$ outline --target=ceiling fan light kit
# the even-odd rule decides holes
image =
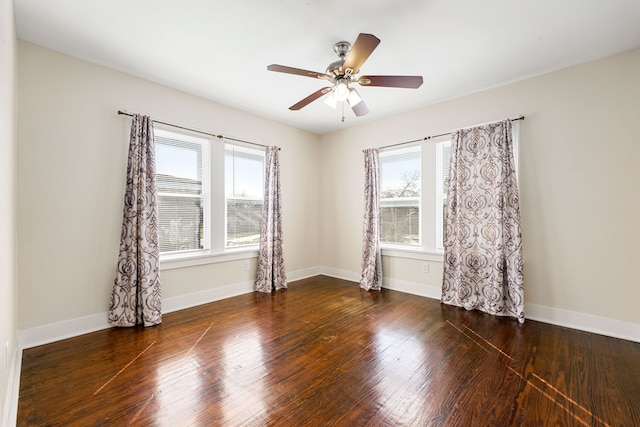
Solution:
[[[362,98],[359,95],[355,89],[350,89],[349,94],[347,101],[348,100],[350,106],[353,107],[359,103],[362,102]]]
[[[348,99],[349,95],[349,91],[348,82],[343,79],[339,79],[336,83],[333,90],[333,95],[337,101],[344,101]]]
[[[338,102],[334,96],[327,96],[324,101],[325,104],[334,109],[336,109],[337,105]]]
[[[347,96],[345,100],[347,101],[350,107],[354,107],[362,101],[362,99],[354,88],[350,88]],[[326,105],[330,106],[331,108],[336,109],[337,103],[344,100],[338,98],[333,92],[330,96],[327,96],[324,101]]]
[[[274,64],[268,66],[267,70],[316,78],[331,82],[332,86],[322,88],[288,108],[294,111],[299,110],[312,102],[330,92],[330,95],[325,99],[325,103],[335,109],[338,102],[347,102],[356,116],[362,116],[368,113],[368,109],[355,89],[350,87],[350,83],[356,83],[362,86],[406,88],[418,89],[423,83],[423,76],[357,76],[361,67],[381,41],[372,34],[360,33],[352,47],[349,42],[343,41],[338,42],[334,45],[333,49],[340,59],[329,64],[325,73],[311,71]]]

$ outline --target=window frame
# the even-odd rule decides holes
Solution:
[[[382,255],[387,256],[420,260],[427,261],[443,261],[443,251],[437,251],[433,242],[435,238],[434,227],[426,225],[433,222],[435,211],[433,201],[435,197],[435,174],[433,173],[435,164],[435,145],[432,140],[424,140],[410,146],[420,146],[421,173],[420,228],[420,246],[400,245],[381,242],[381,249]],[[381,153],[390,152],[400,149],[394,148],[381,149]]]
[[[258,256],[258,244],[226,247],[226,206],[225,183],[225,144],[241,147],[248,149],[256,153],[262,152],[264,169],[264,150],[251,145],[215,138],[206,134],[173,127],[168,125],[154,124],[154,133],[158,132],[173,135],[174,139],[183,138],[188,141],[199,140],[206,141],[203,151],[202,178],[202,190],[204,201],[204,238],[202,249],[166,252],[160,253],[160,262],[161,270],[166,270],[222,262],[254,258]]]
[[[210,224],[207,220],[210,214],[210,203],[211,199],[210,184],[210,152],[210,139],[202,136],[193,132],[183,131],[177,132],[164,126],[159,126],[154,124],[154,146],[157,153],[158,137],[183,142],[187,144],[199,145],[201,152],[201,193],[200,197],[203,208],[202,228],[203,226],[202,248],[197,248],[191,249],[161,252],[161,256],[178,258],[207,251],[211,247]],[[159,191],[158,186],[156,186],[157,190],[158,204],[158,215],[160,215],[159,204],[160,195],[171,197],[172,193]],[[157,169],[157,157],[156,159],[156,167]]]
[[[225,209],[224,216],[224,248],[225,252],[236,251],[249,248],[258,248],[259,243],[244,245],[239,245],[235,246],[229,245],[228,216],[228,203],[230,199],[242,200],[243,198],[239,196],[231,197],[227,194],[226,187],[227,182],[226,177],[226,166],[227,146],[231,146],[235,149],[238,149],[238,153],[242,153],[247,157],[261,157],[262,168],[260,176],[260,185],[259,187],[262,191],[260,199],[262,203],[261,208],[264,203],[264,190],[265,166],[266,162],[265,155],[265,151],[254,147],[235,143],[226,142],[223,144],[224,148],[225,174],[224,183],[224,205]],[[256,198],[248,197],[244,200],[259,200]]]
[[[420,161],[420,177],[419,181],[420,187],[420,194],[417,198],[418,218],[418,244],[404,244],[397,242],[381,242],[381,247],[390,248],[394,248],[400,250],[416,250],[421,248],[424,240],[422,223],[423,207],[423,175],[422,148],[421,144],[412,144],[397,148],[393,148],[381,150],[379,154],[379,158],[382,170],[382,159],[385,157],[390,157],[394,155],[401,155],[413,152],[418,152]],[[382,193],[382,171],[380,171],[380,186],[381,196],[379,201],[381,211],[383,202]],[[381,215],[381,222],[382,220],[382,213]]]

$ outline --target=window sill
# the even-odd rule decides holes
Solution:
[[[187,254],[160,255],[160,270],[166,270],[189,267],[217,263],[254,258],[258,258],[258,247],[251,247],[253,248],[233,249],[223,253],[198,252]]]
[[[422,249],[418,248],[414,249],[394,247],[383,247],[381,250],[382,256],[405,258],[426,261],[444,262],[444,252],[435,250],[436,251],[426,251]]]

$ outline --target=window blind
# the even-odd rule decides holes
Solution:
[[[156,130],[155,140],[156,148],[156,182],[158,194],[158,211],[160,252],[171,252],[204,249],[204,214],[205,202],[203,194],[203,148],[206,140],[199,141],[196,137],[186,139],[183,135]]]

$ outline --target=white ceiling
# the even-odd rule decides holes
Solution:
[[[321,134],[422,107],[442,101],[640,47],[640,0],[366,0],[172,0],[14,0],[18,38],[55,50],[287,124]],[[342,39],[353,43],[360,32],[377,35],[381,42],[362,68],[361,74],[422,75],[425,83],[418,89],[357,87],[370,110],[368,115],[358,118],[347,108],[345,123],[340,122],[341,113],[318,100],[299,111],[288,111],[289,106],[326,85],[322,80],[267,71],[266,67],[273,63],[321,72],[338,57],[333,52],[333,44]]]

